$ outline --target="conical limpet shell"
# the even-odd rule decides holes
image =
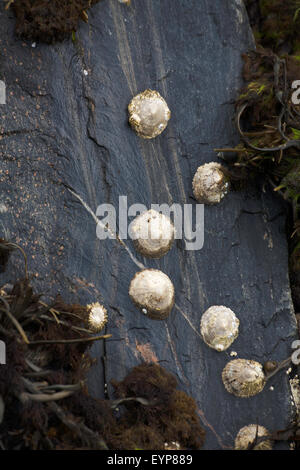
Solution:
[[[256,395],[262,391],[266,382],[262,365],[256,361],[245,359],[236,359],[227,363],[222,373],[222,380],[227,391],[239,397],[248,397]]]
[[[247,450],[250,445],[254,443],[256,438],[267,436],[271,433],[264,427],[259,425],[251,424],[240,429],[236,437],[235,442],[235,450]],[[254,446],[252,450],[271,450],[273,446],[272,441],[268,439],[269,440],[264,440]]]
[[[88,325],[90,330],[94,332],[99,332],[103,329],[106,324],[108,319],[107,312],[107,311],[104,306],[97,302],[87,305],[88,313]]]
[[[168,276],[161,271],[156,269],[146,269],[136,273],[130,284],[129,293],[130,297],[137,307],[141,309],[143,313],[153,319],[160,320],[167,318],[173,307],[175,294],[174,287]]]
[[[133,222],[131,228],[131,236],[134,240],[134,243],[136,250],[146,257],[155,258],[160,258],[170,250],[174,239],[174,227],[170,219],[164,215],[154,210],[150,210],[138,216]]]
[[[135,96],[128,105],[129,117],[129,123],[139,136],[146,139],[151,139],[161,134],[166,127],[171,116],[171,113],[166,102],[157,91],[147,89],[143,92]]]
[[[218,351],[224,351],[231,345],[238,335],[239,325],[239,321],[238,319],[232,310],[224,306],[212,306],[202,315],[200,327],[201,334],[205,343],[210,347]]]
[[[228,192],[230,185],[229,181],[222,170],[223,166],[216,162],[211,162],[198,167],[193,179],[193,192],[195,197],[198,202],[209,205],[219,203]]]

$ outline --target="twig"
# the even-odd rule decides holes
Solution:
[[[78,391],[82,388],[83,382],[81,383],[74,384],[68,385],[58,384],[45,386],[40,388],[43,392],[55,390],[72,391]]]
[[[236,123],[238,131],[242,139],[246,144],[249,147],[254,150],[262,152],[275,152],[288,149],[293,147],[299,149],[300,149],[300,140],[289,140],[285,143],[279,146],[271,148],[266,147],[262,148],[254,146],[246,136],[242,130],[241,127],[241,119],[242,115],[248,106],[248,103],[245,103],[239,107],[236,116]]]
[[[29,380],[22,376],[22,380],[29,392],[22,392],[19,397],[20,401],[25,402],[29,400],[41,402],[46,402],[59,400],[67,397],[72,395],[77,391],[81,389],[81,384],[67,385],[46,386],[43,391],[45,392],[46,388],[51,389],[53,387],[60,388],[64,389],[54,394],[44,393],[40,393],[40,387],[43,383],[41,384],[37,383],[33,383]]]
[[[47,376],[52,373],[53,373],[53,370],[39,370],[41,371],[34,372],[30,372],[23,374],[27,377],[40,377]]]
[[[73,432],[80,438],[82,442],[86,444],[93,449],[108,450],[108,449],[104,441],[100,436],[90,429],[82,422],[74,422],[70,415],[67,416],[63,409],[53,400],[54,395],[51,395],[52,400],[47,403],[48,408]],[[35,396],[35,401],[40,401],[44,402],[47,400],[36,400],[36,397],[40,395],[37,389],[34,384],[27,379],[23,377],[22,379],[26,386],[31,392],[28,397],[26,396],[22,398],[34,399]],[[66,393],[72,394],[76,392],[60,392],[60,395]],[[21,399],[20,395],[18,398]]]
[[[22,254],[24,258],[25,270],[25,276],[27,280],[28,278],[28,265],[27,256],[25,252],[22,247],[17,244],[13,242],[8,242],[6,245],[8,249],[12,247],[13,248],[18,249]]]
[[[28,401],[29,400],[40,402],[45,402],[54,401],[66,398],[74,394],[76,392],[70,391],[60,391],[62,392],[58,392],[51,395],[50,394],[34,393],[34,394],[26,392],[22,392],[19,397],[20,401],[24,403]]]
[[[107,446],[103,439],[96,433],[89,429],[86,425],[82,423],[74,422],[71,417],[66,415],[62,408],[52,401],[48,406],[56,415],[63,423],[67,427],[73,432],[80,438],[82,442],[86,444],[93,449],[98,450],[108,450]]]
[[[46,344],[70,344],[74,343],[83,342],[96,341],[102,339],[106,339],[112,337],[111,333],[106,335],[90,337],[73,339],[65,340],[43,340],[31,341],[30,340],[29,345]]]
[[[289,357],[278,364],[276,369],[273,371],[267,374],[266,375],[266,380],[268,380],[276,374],[281,370],[289,365],[292,360],[292,358],[291,356]]]
[[[120,405],[127,402],[134,401],[140,403],[145,406],[151,406],[155,404],[155,401],[150,402],[150,401],[141,397],[129,397],[125,398],[121,398],[116,400],[111,401],[111,408],[114,409],[118,407]]]
[[[94,333],[92,331],[84,328],[73,325],[70,326],[67,322],[63,321],[64,320],[57,319],[58,324],[65,325],[63,326],[68,326],[70,329],[86,333],[90,334]],[[45,319],[49,321],[56,321],[56,320],[46,315],[40,315],[39,319],[40,318]]]
[[[239,153],[243,153],[247,151],[247,149],[228,148],[215,148],[214,151],[217,152],[230,152]]]
[[[29,344],[29,341],[25,332],[20,324],[16,319],[11,313],[9,309],[9,306],[6,300],[1,296],[0,295],[0,299],[4,304],[5,308],[0,309],[2,311],[6,314],[11,321],[19,332],[26,344]]]
[[[14,1],[15,0],[8,0],[8,2],[5,7],[5,10],[8,10],[11,5]]]

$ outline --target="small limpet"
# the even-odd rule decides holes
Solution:
[[[103,329],[106,324],[108,320],[107,312],[106,308],[102,305],[98,302],[87,305],[88,313],[88,325],[90,330],[94,332],[99,332]]]

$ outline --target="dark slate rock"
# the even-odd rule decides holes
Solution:
[[[93,395],[103,396],[105,382],[123,378],[131,368],[144,360],[155,360],[177,376],[180,387],[195,398],[207,435],[205,448],[214,449],[231,446],[239,427],[257,422],[272,430],[285,428],[293,414],[285,371],[274,377],[262,393],[250,399],[239,399],[226,392],[221,381],[221,370],[231,358],[230,352],[235,350],[240,358],[250,358],[263,362],[267,359],[282,360],[288,356],[296,331],[288,278],[288,256],[285,229],[285,207],[269,188],[262,189],[258,181],[257,188],[229,194],[219,206],[205,208],[205,245],[200,251],[185,251],[183,242],[178,241],[173,249],[161,260],[146,260],[136,255],[141,264],[163,270],[174,281],[177,307],[166,322],[156,322],[146,318],[131,303],[128,294],[129,282],[138,269],[122,246],[113,240],[97,240],[95,220],[69,190],[78,194],[93,211],[104,201],[117,205],[119,195],[127,195],[129,205],[138,202],[149,207],[151,203],[194,203],[190,184],[198,165],[216,159],[213,148],[235,144],[238,140],[233,121],[234,102],[241,84],[242,53],[254,46],[242,1],[227,0],[132,0],[131,8],[120,4],[116,0],[105,0],[89,11],[89,24],[81,24],[76,45],[70,40],[55,46],[38,44],[36,48],[14,36],[14,17],[1,6],[0,20],[1,46],[0,77],[7,85],[7,104],[0,107],[1,157],[0,182],[1,234],[21,244],[28,254],[34,286],[50,298],[59,291],[66,300],[85,302],[98,300],[108,307],[110,318],[107,330],[114,338],[92,349],[99,362],[89,380]],[[166,99],[172,111],[172,118],[166,131],[153,141],[143,141],[134,134],[127,124],[127,106],[132,96],[147,88],[157,89]],[[228,352],[220,354],[208,348],[198,335],[201,313],[212,304],[224,304],[236,312],[241,322],[240,335]],[[4,280],[14,279],[22,274],[22,260],[17,254],[12,254]],[[132,241],[126,241],[128,248],[134,252]]]

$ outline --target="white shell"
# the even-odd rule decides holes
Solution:
[[[240,429],[236,437],[235,442],[235,450],[247,450],[250,445],[254,443],[256,438],[266,436],[270,434],[268,430],[264,427],[259,425],[253,424],[244,427]],[[264,440],[259,443],[253,447],[253,450],[271,450],[273,446],[271,440]]]
[[[225,351],[233,342],[237,338],[239,329],[239,321],[238,319],[232,310],[224,306],[212,306],[202,315],[200,328],[203,339],[208,346],[218,351]]]
[[[166,102],[157,91],[147,89],[133,98],[129,104],[128,108],[129,114],[129,123],[139,136],[146,139],[151,139],[161,134],[166,127],[171,116],[171,113]]]
[[[160,258],[170,250],[174,239],[174,227],[170,219],[164,215],[154,210],[150,210],[138,216],[133,222],[131,226],[131,237],[134,241],[136,250],[146,257],[155,258]]]
[[[98,332],[102,330],[106,324],[108,319],[107,312],[107,311],[104,306],[97,302],[89,305],[87,305],[88,311],[88,325],[91,331],[96,332]]]
[[[229,189],[229,183],[228,179],[225,175],[222,170],[223,167],[219,163],[211,162],[198,167],[193,179],[193,189],[194,195],[197,201],[201,203],[210,205],[219,203],[227,193]]]
[[[168,276],[161,271],[156,269],[146,269],[136,273],[130,284],[129,293],[132,300],[143,312],[147,312],[145,315],[153,319],[160,320],[167,318],[174,304],[175,291],[172,283]]]
[[[256,395],[262,391],[266,382],[263,370],[263,366],[259,363],[255,361],[246,359],[236,359],[227,363],[222,373],[222,377],[224,385],[227,391],[239,397],[248,397]]]

